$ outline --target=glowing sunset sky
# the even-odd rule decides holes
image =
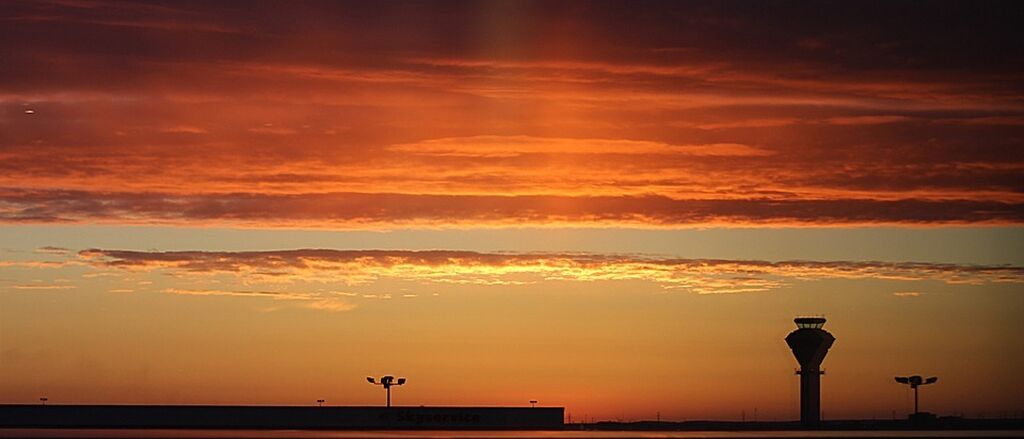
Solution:
[[[57,403],[206,403],[370,405],[383,398],[363,377],[391,373],[410,377],[394,398],[398,405],[522,405],[533,399],[596,419],[735,419],[756,409],[763,420],[797,417],[796,365],[783,340],[797,314],[825,314],[837,340],[823,367],[824,418],[903,416],[912,405],[892,375],[939,374],[941,382],[922,391],[924,408],[941,414],[994,415],[1024,409],[1024,102],[1024,4],[887,2],[878,4],[566,2],[139,2],[55,0],[5,3],[0,10],[0,403],[35,402],[42,395]]]

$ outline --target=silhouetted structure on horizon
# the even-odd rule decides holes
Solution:
[[[919,423],[929,422],[935,420],[935,415],[925,412],[920,412],[919,407],[918,388],[922,385],[932,384],[937,382],[938,377],[930,377],[925,379],[918,375],[912,375],[914,376],[900,377],[895,377],[895,382],[909,385],[914,391],[914,412],[908,417],[913,421]]]
[[[186,405],[72,405],[49,404],[15,405],[0,404],[0,428],[129,428],[152,429],[249,429],[302,430],[306,429],[337,430],[557,430],[563,428],[564,407],[414,407],[403,406],[387,407],[248,406]]]
[[[820,375],[824,374],[820,366],[835,339],[830,333],[821,329],[827,319],[820,317],[798,317],[794,321],[797,325],[798,329],[790,333],[785,339],[800,365],[800,369],[796,372],[800,377],[801,412],[800,421],[803,426],[817,426],[820,421]]]
[[[380,378],[379,382],[376,382],[373,377],[368,377],[366,378],[369,383],[383,386],[386,391],[386,406],[391,408],[391,387],[404,385],[407,381],[406,378],[398,378],[397,382],[393,376],[388,375]]]

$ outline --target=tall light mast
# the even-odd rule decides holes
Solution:
[[[918,375],[915,375],[907,377],[895,377],[896,382],[909,385],[914,391],[914,415],[920,414],[918,402],[919,402],[918,395],[918,387],[922,385],[932,384],[937,382],[938,377],[930,377],[925,379]]]
[[[380,378],[378,383],[373,377],[368,377],[366,378],[369,383],[383,386],[386,391],[386,406],[391,408],[391,387],[403,385],[407,382],[405,377],[396,379],[392,376],[388,375]]]

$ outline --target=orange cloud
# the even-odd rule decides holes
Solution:
[[[15,285],[10,287],[17,290],[55,290],[74,289],[78,287],[71,285],[39,284],[27,284],[23,285]]]
[[[665,289],[711,294],[770,291],[794,282],[827,279],[884,279],[906,281],[934,280],[954,284],[980,284],[996,282],[1024,283],[1024,268],[1013,266],[984,266],[905,262],[789,261],[774,262],[739,260],[662,258],[639,255],[615,255],[576,253],[484,253],[464,251],[338,250],[310,249],[281,251],[217,252],[196,251],[154,252],[91,249],[80,252],[80,256],[98,267],[137,270],[164,270],[187,275],[232,274],[249,280],[322,282],[326,278],[351,284],[364,284],[383,279],[395,279],[425,283],[444,283],[486,285],[519,285],[553,281],[562,282],[640,281],[653,283]],[[307,296],[292,297],[275,292],[199,292],[180,293],[256,296],[307,300]]]
[[[202,290],[171,288],[163,290],[165,293],[189,296],[215,296],[244,297],[269,299],[294,303],[301,307],[332,312],[348,311],[356,308],[356,305],[333,294],[284,292],[272,291],[245,291],[223,290]]]
[[[514,157],[526,154],[544,154],[551,155],[574,154],[649,154],[687,156],[766,156],[773,152],[746,145],[727,143],[696,145],[672,145],[659,142],[627,140],[559,138],[543,138],[527,136],[473,136],[475,137],[433,139],[415,143],[394,145],[390,149],[396,151],[417,154],[445,156],[494,157]]]
[[[829,118],[825,120],[826,123],[838,125],[851,125],[855,126],[860,125],[876,125],[910,121],[915,119],[910,117],[897,115],[872,115],[870,116],[859,116],[837,117]]]
[[[481,51],[452,42],[479,40],[474,7],[454,7],[446,13],[409,5],[421,19],[374,27],[326,4],[289,15],[257,6],[269,19],[257,20],[205,5],[154,7],[113,4],[90,7],[45,2],[20,4],[3,11],[8,37],[0,40],[6,68],[0,71],[0,222],[57,222],[240,224],[247,226],[342,227],[550,225],[608,226],[769,225],[1020,223],[1022,150],[1019,70],[1005,63],[1014,47],[958,54],[969,61],[948,64],[956,52],[906,53],[908,46],[862,39],[862,25],[835,31],[848,37],[824,38],[818,31],[763,42],[762,21],[743,21],[724,28],[721,19],[700,20],[710,12],[676,4],[695,19],[683,33],[673,21],[611,14],[635,25],[550,16],[554,11],[521,11],[527,31],[504,29]],[[977,47],[1001,46],[1002,40],[966,31]],[[394,18],[367,5],[351,7],[386,22]],[[921,51],[947,35],[941,32],[917,43]],[[981,64],[978,53],[1005,54]],[[844,56],[821,58],[832,50],[843,50]],[[322,200],[337,210],[318,209]]]
[[[767,118],[763,119],[755,119],[723,121],[715,122],[694,123],[678,122],[672,124],[676,126],[689,127],[693,127],[706,130],[733,129],[738,128],[756,128],[779,127],[801,123],[802,119],[792,118]]]

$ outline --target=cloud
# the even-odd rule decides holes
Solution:
[[[74,289],[78,287],[72,285],[50,284],[22,284],[20,285],[13,285],[11,288],[19,290],[55,290]]]
[[[342,228],[415,226],[503,226],[528,224],[541,225],[620,225],[673,227],[699,225],[762,224],[797,225],[850,224],[958,224],[979,223],[998,224],[1017,223],[1024,220],[1024,204],[1013,202],[981,201],[962,199],[936,200],[903,199],[891,200],[850,199],[797,200],[765,198],[757,199],[677,199],[661,196],[493,196],[411,194],[343,193],[276,195],[245,193],[198,195],[70,192],[66,191],[0,191],[0,221],[19,223],[75,222],[112,222],[144,224],[221,224],[241,226],[289,226]]]
[[[289,128],[279,127],[274,126],[271,124],[267,124],[259,127],[250,128],[248,131],[255,133],[277,135],[291,135],[296,133],[297,131]]]
[[[237,291],[215,290],[193,290],[185,289],[169,288],[164,290],[165,293],[178,295],[201,296],[223,296],[246,297],[255,297],[270,298],[282,300],[306,300],[308,296],[301,294],[283,292],[261,291]]]
[[[330,294],[274,291],[218,290],[203,289],[205,290],[169,288],[163,291],[169,294],[189,296],[214,296],[243,297],[269,299],[288,302],[300,307],[317,310],[332,312],[340,312],[355,309],[356,305],[346,300]]]
[[[984,116],[968,118],[956,118],[935,120],[938,123],[945,123],[971,125],[984,126],[997,126],[1001,125],[1010,126],[1024,126],[1024,116],[1018,116]]]
[[[80,262],[72,260],[50,261],[30,261],[26,260],[22,261],[8,261],[0,260],[0,267],[19,267],[39,269],[52,269],[65,267],[71,265],[76,265]],[[62,255],[66,255],[70,253],[65,253]]]
[[[770,151],[742,144],[726,143],[695,145],[673,145],[659,142],[628,140],[559,138],[548,138],[525,136],[475,136],[473,137],[433,139],[416,143],[393,145],[391,150],[416,154],[443,156],[506,157],[513,157],[526,154],[546,154],[550,155],[569,154],[647,154],[693,156],[759,156],[772,155]]]
[[[882,279],[904,281],[938,281],[951,284],[1024,283],[1024,267],[967,265],[907,262],[799,261],[769,261],[665,258],[641,255],[622,255],[579,253],[486,253],[466,251],[343,250],[309,249],[272,251],[230,252],[187,251],[165,252],[90,249],[79,252],[82,258],[97,267],[131,270],[163,270],[181,275],[200,276],[228,274],[251,280],[274,282],[287,281],[322,282],[326,279],[351,284],[368,284],[385,278],[431,284],[524,285],[542,282],[581,282],[636,281],[650,282],[665,289],[711,294],[770,291],[798,281],[829,279]],[[312,300],[311,296],[288,293],[253,291],[198,291],[168,290],[178,294],[251,296],[295,300]]]
[[[306,302],[301,306],[311,309],[332,312],[338,312],[349,311],[355,309],[356,305],[349,302],[332,299],[319,299]]]
[[[693,127],[706,130],[713,130],[743,128],[760,128],[779,127],[798,124],[804,121],[797,118],[764,118],[762,119],[745,119],[725,121],[696,123],[690,122],[676,122],[672,125],[687,127]]]
[[[205,134],[210,131],[200,127],[181,125],[161,129],[160,131],[164,133],[194,134]]]
[[[901,5],[757,8],[683,3],[645,5],[641,15],[613,3],[563,9],[527,2],[507,6],[515,20],[490,20],[491,8],[472,3],[436,8],[421,4],[388,5],[315,3],[286,11],[257,3],[241,10],[201,3],[174,6],[112,3],[27,2],[8,5],[0,14],[5,69],[0,69],[0,221],[7,223],[237,224],[249,227],[343,227],[545,225],[549,224],[659,226],[718,224],[771,225],[1020,223],[1023,102],[1021,47],[1012,44],[1019,22],[1000,3],[915,10],[912,24]]]
[[[865,125],[872,125],[887,124],[910,121],[915,119],[910,117],[898,115],[872,115],[868,116],[860,116],[838,117],[828,118],[823,121],[826,123],[837,125],[850,125],[854,126]]]
[[[915,291],[900,291],[896,292],[892,292],[893,296],[905,298],[910,298],[919,297],[924,294],[923,293]]]
[[[45,246],[36,249],[35,253],[47,254],[58,255],[66,255],[70,253],[69,249],[63,247],[51,246]]]

